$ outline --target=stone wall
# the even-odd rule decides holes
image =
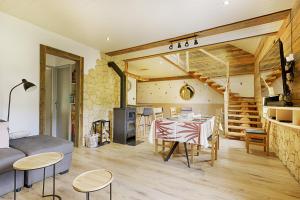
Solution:
[[[110,61],[115,61],[118,66],[123,69],[124,67],[123,61],[118,61],[112,60],[112,58],[105,55],[101,55],[101,60],[97,60],[95,68],[89,70],[89,71],[84,77],[84,82],[83,119],[83,136],[90,132],[92,122],[100,119],[111,120],[112,123],[112,116],[113,108],[120,105],[119,99],[120,81],[119,77],[112,68],[108,67],[107,62]]]
[[[270,150],[276,154],[285,166],[289,169],[290,173],[294,176],[297,181],[300,182],[300,130],[295,129],[280,125],[273,123],[271,124],[270,135]]]

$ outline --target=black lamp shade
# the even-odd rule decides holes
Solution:
[[[194,45],[198,45],[198,42],[196,38],[194,41]]]
[[[185,43],[185,47],[189,47],[189,42],[187,40]]]
[[[31,88],[32,89],[33,89],[37,86],[36,85],[32,83],[27,81],[26,79],[22,79],[24,90],[27,91]]]

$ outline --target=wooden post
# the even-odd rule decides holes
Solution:
[[[225,136],[228,135],[228,112],[229,102],[230,92],[230,88],[229,71],[229,62],[227,62],[226,65],[226,85],[225,87],[226,89],[224,93],[224,128]]]
[[[124,61],[125,63],[124,73],[126,77],[126,82],[125,80],[126,83],[126,87],[125,85],[126,91],[126,107],[128,104],[128,74],[127,76],[128,68],[128,61]]]
[[[189,51],[186,51],[186,71],[189,72],[190,71],[189,62]]]

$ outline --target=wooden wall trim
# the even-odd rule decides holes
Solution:
[[[76,102],[78,102],[76,109],[76,120],[75,131],[77,134],[75,137],[75,146],[77,147],[83,145],[83,92],[84,70],[84,58],[77,55],[66,52],[55,48],[40,44],[40,92],[39,115],[39,134],[45,134],[45,127],[46,121],[45,114],[45,99],[46,95],[45,86],[45,81],[46,59],[46,54],[50,54],[56,56],[61,57],[75,61],[75,64],[77,73],[77,77],[76,77],[78,85],[76,89]]]
[[[145,82],[154,82],[163,81],[178,80],[193,79],[194,79],[193,77],[189,76],[176,76],[172,77],[165,77],[155,78],[151,78],[146,81],[137,81],[142,83]]]
[[[39,104],[39,134],[44,134],[45,130],[45,121],[46,117],[45,106],[45,100],[46,96],[45,89],[45,85],[46,61],[46,55],[47,49],[46,51],[46,46],[42,45],[40,45],[40,85]]]
[[[286,10],[285,10],[265,15],[249,19],[236,22],[204,30],[191,33],[176,37],[158,41],[133,47],[105,53],[109,56],[114,56],[148,49],[162,46],[169,45],[172,41],[176,41],[185,40],[188,38],[192,38],[196,36],[199,38],[215,35],[224,33],[237,30],[251,27],[260,25],[277,21],[282,20],[286,18],[290,12],[290,9]]]

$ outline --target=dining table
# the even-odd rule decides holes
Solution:
[[[212,134],[214,125],[214,121],[215,117],[213,116],[180,116],[175,118],[167,118],[157,119],[152,122],[149,135],[149,142],[153,143],[154,140],[159,139],[170,142],[174,142],[174,143],[166,158],[164,158],[164,161],[168,161],[174,152],[179,143],[184,143],[185,153],[187,160],[188,167],[190,167],[187,149],[187,144],[191,144],[198,145],[205,148],[209,147],[209,139]]]

